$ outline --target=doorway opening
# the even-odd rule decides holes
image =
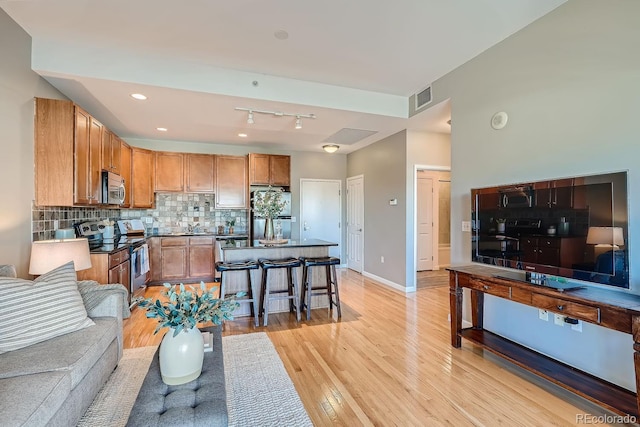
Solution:
[[[435,271],[450,264],[450,232],[451,228],[450,191],[450,169],[441,167],[416,166],[415,181],[416,194],[415,233],[415,263],[417,272],[426,271]]]

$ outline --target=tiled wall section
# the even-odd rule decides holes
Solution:
[[[110,218],[111,219],[118,219],[120,215],[120,210],[116,209],[84,208],[60,207],[38,207],[34,205],[32,208],[32,231],[33,241],[53,239],[56,228],[56,221],[58,222],[57,228],[73,228],[73,225],[80,222]]]
[[[214,195],[210,194],[164,193],[157,193],[155,209],[141,210],[121,210],[122,219],[152,217],[152,223],[143,222],[150,232],[158,232],[163,233],[179,231],[186,231],[188,227],[198,225],[201,231],[217,231],[218,226],[223,226],[228,231],[227,221],[235,220],[234,233],[242,233],[248,231],[249,210],[243,209],[229,210],[214,209]]]
[[[214,209],[214,195],[207,194],[156,193],[156,209],[112,209],[68,207],[32,207],[32,229],[34,241],[54,238],[57,223],[57,228],[72,228],[74,224],[81,222],[108,218],[112,220],[152,217],[152,223],[144,222],[148,232],[161,232],[186,231],[188,226],[198,224],[201,231],[209,231],[216,232],[219,226],[224,226],[225,233],[228,232],[227,220],[235,220],[234,233],[247,233],[249,220],[249,210],[243,209]]]

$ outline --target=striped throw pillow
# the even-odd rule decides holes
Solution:
[[[0,354],[21,348],[94,325],[93,321],[88,317],[83,301],[77,287],[77,278],[72,261],[39,277],[33,281],[21,279],[0,277],[0,340]]]

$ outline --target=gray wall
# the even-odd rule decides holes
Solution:
[[[439,97],[434,103],[450,98],[452,107],[452,263],[470,262],[470,234],[461,232],[461,220],[470,220],[470,188],[624,170],[628,170],[628,192],[630,227],[631,284],[633,292],[640,293],[640,263],[634,261],[640,248],[640,233],[634,227],[640,211],[640,143],[640,79],[639,30],[640,2],[633,0],[572,0],[435,82],[433,93]],[[485,326],[498,333],[634,390],[631,336],[584,323],[582,333],[537,320],[537,310],[506,301],[488,298],[485,309]],[[504,110],[510,117],[504,130],[494,131],[489,125],[492,114]]]
[[[3,184],[0,189],[0,264],[15,264],[21,277],[27,277],[31,243],[31,208],[34,195],[34,97],[64,98],[61,94],[31,70],[31,37],[18,26],[4,11],[0,9],[0,55],[3,59],[0,63],[0,144],[3,160],[0,170],[0,180]]]
[[[347,177],[364,175],[364,260],[363,273],[378,277],[404,287],[406,283],[406,240],[405,236],[407,204],[406,193],[406,176],[407,160],[406,131],[400,132],[352,153],[347,156]],[[389,206],[389,199],[398,199],[398,205]],[[385,262],[381,263],[381,256],[385,257]]]

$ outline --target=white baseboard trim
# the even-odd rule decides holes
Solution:
[[[407,293],[416,292],[416,287],[406,287],[378,276],[367,272],[363,270],[362,275],[375,281],[381,284],[403,293]]]

